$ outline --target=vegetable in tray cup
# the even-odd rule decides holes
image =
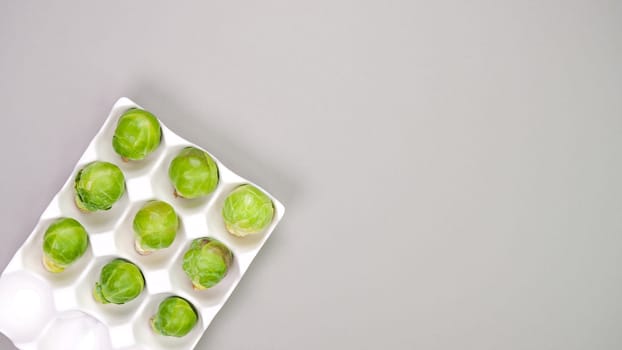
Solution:
[[[155,251],[169,247],[175,239],[179,225],[178,217],[174,209],[170,204],[163,201],[154,200],[147,203],[138,211],[133,220],[133,227],[135,234],[135,247],[137,252],[142,255],[148,255]]]
[[[208,153],[194,147],[186,147],[171,161],[168,172],[169,178],[175,190],[175,196],[191,199],[206,196],[212,193],[217,187],[219,180],[219,173],[217,164]]]
[[[74,185],[75,191],[75,202],[78,208],[84,212],[93,212],[101,210],[109,210],[123,195],[125,191],[125,177],[119,167],[111,163],[103,161],[94,161],[80,170],[76,176]]]
[[[124,304],[133,300],[141,294],[145,286],[145,282],[144,277],[140,269],[134,264],[123,259],[114,259],[103,267],[101,271],[99,282],[96,283],[93,294],[96,301],[103,304]]]
[[[204,290],[212,287],[219,283],[227,274],[233,260],[233,255],[229,248],[222,243],[212,238],[200,238],[193,241],[190,247],[184,255],[183,262],[183,269],[190,280],[195,290]]]
[[[162,135],[160,123],[154,115],[147,111],[135,108],[127,111],[119,118],[115,131],[112,142],[113,147],[116,153],[120,155],[124,161],[135,161],[144,159],[151,153],[157,149],[161,142]]]
[[[236,236],[243,237],[252,234],[260,233],[268,227],[272,221],[274,214],[274,205],[271,199],[259,189],[251,185],[247,184],[235,188],[227,197],[223,207],[222,214],[227,231]]]
[[[186,300],[180,297],[174,296],[166,299],[160,303],[157,313],[152,317],[151,322],[152,330],[156,333],[164,336],[177,337],[184,337],[194,328],[198,321],[199,316],[194,307]]]
[[[5,315],[0,312],[0,329],[20,348],[26,349],[175,350],[191,350],[227,300],[284,213],[282,204],[253,184],[235,174],[204,150],[175,134],[153,115],[128,99],[122,98],[114,106],[104,125],[87,148],[66,184],[51,202],[31,234],[10,262],[0,278],[0,294]],[[174,190],[177,199],[163,201],[156,197]],[[261,234],[257,240],[230,239],[229,233],[239,237]],[[120,161],[134,162],[142,169],[132,173],[133,166]],[[117,164],[130,171],[128,178]],[[67,339],[57,339],[57,334],[68,334]],[[92,265],[102,259],[106,265]],[[80,334],[73,335],[74,325]],[[228,244],[212,237],[224,238]],[[208,196],[215,200],[202,200]]]
[[[89,244],[88,235],[85,229],[77,220],[70,218],[60,218],[55,221],[49,226],[45,232],[43,240],[43,264],[46,270],[53,273],[59,273],[63,271],[81,257],[83,256],[87,249]]]

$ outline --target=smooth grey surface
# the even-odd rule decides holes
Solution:
[[[2,159],[0,220],[4,227],[0,265],[5,266],[63,182],[118,97],[126,95],[156,113],[170,128],[212,151],[233,170],[265,186],[289,208],[282,223],[200,343],[197,349],[566,349],[621,349],[622,341],[622,1],[415,1],[293,0],[172,2],[140,1],[0,1],[0,110],[2,114],[0,149]],[[0,341],[2,350],[12,348],[7,340]]]

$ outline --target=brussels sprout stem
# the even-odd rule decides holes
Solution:
[[[196,284],[193,282],[192,281],[193,290],[198,291],[202,291],[207,289],[209,289],[205,287],[198,284]]]
[[[145,256],[149,255],[153,253],[153,251],[143,249],[137,239],[134,241],[134,245],[136,252],[140,255]]]
[[[238,237],[244,237],[248,235],[248,233],[238,232],[227,222],[225,222],[225,229],[231,234]]]
[[[155,333],[159,333],[155,325],[155,315],[148,320],[150,327]]]
[[[129,162],[129,159],[126,157],[121,157],[121,160],[125,163]]]
[[[86,213],[87,214],[92,212],[86,208],[83,203],[80,199],[78,195],[76,194],[74,198],[74,201],[76,206],[82,213]]]
[[[101,285],[98,283],[96,283],[96,285],[93,291],[93,295],[96,301],[102,304],[109,304],[109,303],[104,297],[101,291]]]
[[[59,265],[54,262],[50,259],[49,259],[47,255],[44,254],[42,259],[42,263],[45,269],[50,272],[55,273],[59,273],[64,271],[65,267]]]

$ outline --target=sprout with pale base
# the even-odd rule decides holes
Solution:
[[[108,210],[121,198],[125,191],[125,179],[123,174],[119,167],[111,163],[102,161],[94,161],[83,168],[79,171],[75,179],[74,187],[75,191],[75,202],[78,208],[84,212],[92,212],[100,210]]]
[[[223,243],[211,238],[201,238],[193,241],[189,250],[185,253],[183,261],[183,269],[191,281],[195,290],[204,290],[212,287],[221,281],[226,275],[233,261],[233,254]]]
[[[46,270],[53,273],[58,273],[63,271],[69,266],[83,256],[87,249],[89,242],[88,235],[85,229],[77,220],[70,218],[60,218],[52,223],[47,229],[43,238],[43,264]]]
[[[135,234],[135,247],[138,253],[142,255],[146,255],[158,250],[169,247],[175,239],[179,224],[178,217],[173,207],[169,204],[163,201],[154,200],[147,203],[138,211],[133,220],[133,227]]]
[[[165,336],[176,337],[182,337],[186,335],[194,328],[198,321],[198,315],[194,307],[186,300],[180,297],[174,296],[166,299],[160,303],[157,313],[152,317],[150,321],[152,329],[155,333]]]
[[[255,234],[264,230],[272,221],[274,214],[274,206],[272,200],[264,193],[252,185],[246,184],[238,187],[229,194],[226,199],[222,210],[222,214],[227,231],[236,236],[243,237],[250,234]]]
[[[141,271],[135,264],[123,259],[118,258],[113,260],[104,266],[101,271],[99,282],[96,283],[93,294],[96,301],[103,304],[113,303],[114,304],[124,304],[138,297],[144,289],[145,285],[144,277]]]
[[[142,160],[155,150],[160,145],[162,136],[161,127],[159,121],[154,115],[147,111],[139,109],[130,109],[119,118],[112,142],[113,147],[116,153],[120,155],[124,161],[131,160]]]
[[[169,178],[175,190],[175,196],[191,199],[205,196],[213,192],[217,187],[219,180],[219,174],[216,162],[205,152],[199,149],[192,147],[186,147],[171,161],[168,172]]]

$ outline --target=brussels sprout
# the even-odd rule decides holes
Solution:
[[[43,242],[43,265],[49,272],[58,273],[63,271],[70,265],[83,256],[87,249],[89,242],[87,233],[85,229],[77,220],[70,218],[60,218],[52,223],[47,229],[44,235]]]
[[[151,326],[154,332],[161,335],[176,337],[182,337],[188,334],[194,327],[197,323],[198,319],[198,315],[194,307],[189,302],[182,298],[174,296],[166,299],[160,303],[157,313],[151,318]]]
[[[142,160],[160,145],[162,134],[159,122],[155,116],[147,111],[139,109],[130,109],[119,118],[112,142],[113,147],[116,153],[120,155],[125,161],[130,160]]]
[[[177,231],[179,226],[178,217],[173,207],[169,204],[163,201],[154,200],[147,203],[138,211],[133,220],[133,226],[135,233],[135,245],[136,249],[140,254],[145,255],[157,250],[169,247],[175,239]]]
[[[171,161],[168,172],[169,177],[175,189],[175,195],[190,199],[208,195],[216,189],[219,179],[218,167],[214,160],[205,152],[199,149],[192,147],[186,147]]]
[[[101,271],[99,282],[95,283],[94,296],[97,301],[103,304],[113,303],[114,304],[124,304],[134,299],[139,296],[145,287],[145,283],[143,275],[140,269],[134,264],[126,260],[117,258],[113,260],[104,266]]]
[[[99,210],[109,210],[115,202],[121,198],[125,191],[125,180],[122,171],[114,164],[102,161],[96,161],[89,164],[79,171],[75,179],[75,201],[78,208],[83,211],[87,212],[91,212]]]
[[[185,253],[183,261],[183,269],[192,282],[194,289],[199,290],[203,290],[212,287],[222,280],[226,275],[233,260],[233,254],[224,244],[214,239],[208,238],[201,238],[193,241],[189,250]]]
[[[251,234],[259,233],[263,230],[271,223],[274,213],[274,206],[270,198],[260,190],[253,186],[246,184],[238,187],[231,192],[226,199],[223,208],[222,213],[227,231],[234,235],[242,237]]]

